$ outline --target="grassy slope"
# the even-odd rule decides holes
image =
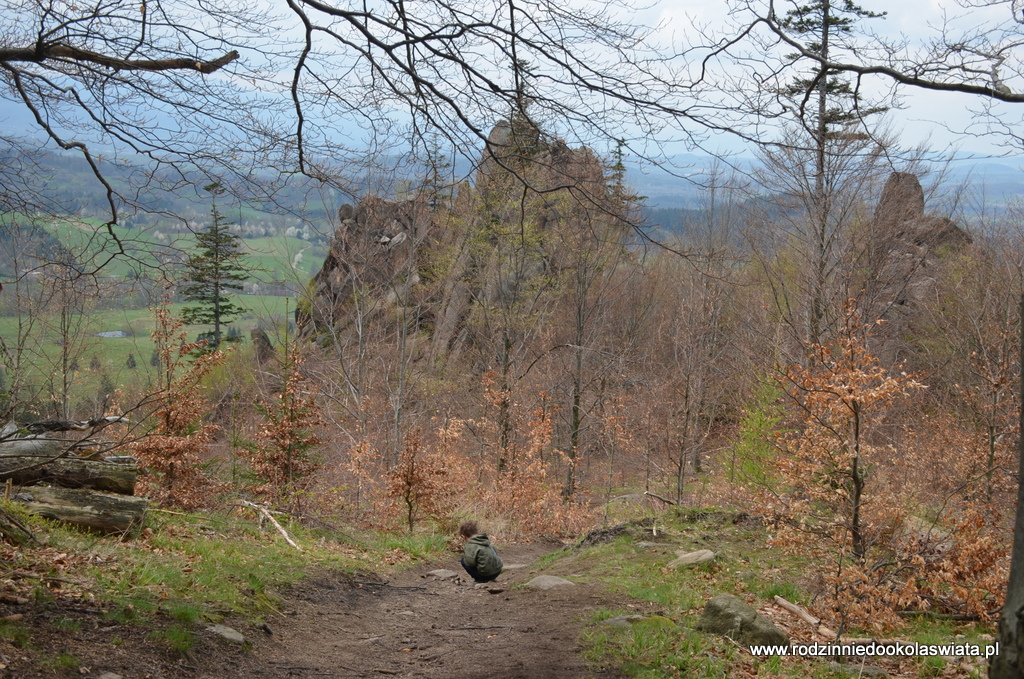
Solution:
[[[776,594],[802,606],[810,603],[817,565],[768,547],[766,531],[755,518],[734,522],[735,515],[719,512],[691,512],[659,516],[656,538],[649,529],[637,529],[608,543],[575,552],[562,551],[548,560],[546,569],[583,581],[596,581],[636,601],[625,609],[600,611],[593,615],[582,639],[590,659],[597,664],[621,667],[628,676],[650,678],[672,677],[709,678],[778,676],[829,679],[848,676],[829,668],[829,659],[779,658],[753,658],[735,642],[693,630],[706,601],[718,593],[732,593],[746,599],[763,612],[769,608],[796,644],[818,642],[806,625],[769,604]],[[988,643],[980,635],[993,633],[992,627],[975,623],[958,624],[944,621],[920,620],[892,633],[891,637],[926,643]],[[867,659],[868,664],[884,665],[893,677],[952,676],[983,676],[982,665],[971,672],[940,658],[913,658],[900,661]],[[671,571],[665,567],[678,550],[692,551],[707,548],[718,554],[713,565]],[[600,624],[602,620],[616,615],[639,613],[655,618],[625,629]],[[643,540],[664,542],[664,547],[640,549],[635,542]]]
[[[99,608],[110,622],[153,628],[154,639],[177,653],[187,653],[193,644],[198,626],[240,617],[254,623],[276,613],[280,595],[288,586],[315,572],[330,571],[354,575],[378,570],[384,564],[396,565],[438,555],[446,546],[446,539],[428,534],[405,537],[370,535],[361,538],[311,531],[286,523],[288,531],[302,548],[302,553],[287,544],[275,530],[259,531],[252,510],[231,507],[215,513],[191,514],[154,509],[148,514],[146,531],[127,540],[117,536],[97,538],[40,518],[21,516],[46,545],[16,550],[2,544],[0,557],[16,580],[5,580],[7,596],[22,596],[33,602],[37,610],[45,610],[57,595],[63,600],[62,610],[75,601]],[[0,620],[0,638],[31,650],[33,629],[17,620]],[[49,577],[60,583],[59,594],[43,586]],[[20,514],[16,506],[2,505]]]

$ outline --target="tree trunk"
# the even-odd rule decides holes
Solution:
[[[24,504],[29,511],[37,515],[105,533],[123,532],[142,524],[148,504],[147,499],[79,489],[69,489],[38,486],[23,489],[13,497]]]
[[[49,457],[33,456],[21,456],[19,457],[0,457],[0,481],[11,479],[15,484],[26,485],[41,482],[48,482],[65,488],[85,488],[133,496],[137,473],[137,465],[69,458],[54,459]]]
[[[1006,598],[999,623],[998,648],[999,652],[991,658],[989,668],[989,679],[1021,679],[1024,675],[1024,621],[1020,618],[1024,610],[1024,436],[1021,436],[1018,467],[1018,491],[1010,572]],[[1021,330],[1022,356],[1024,356],[1024,295],[1021,299]],[[1021,373],[1021,393],[1024,398],[1024,371]],[[1022,425],[1024,425],[1024,406],[1022,406],[1020,416]]]

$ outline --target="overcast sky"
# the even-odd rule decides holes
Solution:
[[[888,114],[893,126],[906,146],[926,145],[936,152],[952,150],[981,157],[1019,153],[1020,143],[1011,148],[1001,144],[1006,137],[996,134],[984,134],[985,128],[979,125],[975,111],[981,107],[979,99],[970,95],[944,93],[908,88],[900,90],[901,108]],[[904,39],[919,44],[938,35],[941,28],[954,35],[966,34],[978,28],[997,23],[1006,24],[1016,2],[999,2],[995,6],[966,8],[956,0],[860,0],[859,5],[870,12],[886,12],[885,18],[865,20],[863,24],[888,40]],[[658,0],[636,15],[646,25],[661,25],[660,35],[670,40],[683,41],[693,25],[713,27],[726,25],[729,6],[736,4],[725,0]],[[1021,121],[1024,117],[1024,104],[1001,105],[1009,118]],[[785,0],[776,0],[777,13],[783,14],[793,4]],[[866,84],[876,86],[880,93],[888,88],[888,82],[879,78]],[[725,148],[742,149],[737,141],[722,141]],[[1015,91],[1024,91],[1024,82],[1008,82]],[[985,4],[991,0],[972,0],[978,4]],[[970,135],[956,134],[970,130]]]
[[[937,153],[953,149],[983,157],[1007,153],[1008,148],[998,146],[1002,138],[996,135],[958,136],[953,131],[970,129],[974,120],[972,110],[978,108],[979,98],[963,95],[938,93],[906,88],[902,92],[903,109],[890,113],[894,130],[899,133],[905,145],[910,146],[925,142]],[[953,0],[902,0],[883,2],[876,0],[861,0],[860,5],[871,11],[888,11],[887,18],[867,21],[874,30],[891,38],[905,36],[912,41],[926,40],[941,26],[945,16],[951,28],[966,31],[989,20],[1002,20],[1010,10],[1010,1],[995,7],[966,11]],[[726,31],[730,2],[726,0],[649,0],[647,6],[626,18],[647,25],[660,27],[657,37],[667,43],[683,44],[692,39],[694,26],[704,26],[713,31]],[[24,128],[30,125],[30,118],[22,108],[5,101],[0,101],[0,120],[6,119],[8,128]],[[747,151],[740,142],[721,134],[719,144],[722,149],[743,153]],[[1019,121],[1024,113],[1024,103],[1005,107]],[[1015,90],[1024,91],[1024,82],[1010,84]],[[780,13],[786,10],[785,0],[777,0]],[[884,87],[884,81],[878,79],[879,88]]]

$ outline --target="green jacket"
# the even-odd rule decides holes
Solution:
[[[486,577],[496,576],[501,573],[504,564],[490,542],[486,534],[478,534],[471,537],[465,545],[463,557],[465,564],[476,569],[481,576]]]

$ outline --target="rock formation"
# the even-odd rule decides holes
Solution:
[[[406,201],[390,201],[370,195],[355,205],[343,205],[339,211],[337,227],[326,260],[307,288],[306,299],[299,303],[295,316],[302,335],[308,336],[329,328],[343,328],[353,322],[355,292],[369,303],[362,305],[380,318],[399,300],[417,306],[415,330],[428,331],[431,358],[436,360],[467,341],[466,325],[475,304],[489,304],[517,290],[524,280],[567,267],[570,253],[561,252],[554,239],[543,236],[573,212],[588,208],[608,222],[608,190],[601,161],[589,148],[571,148],[560,140],[549,140],[536,133],[525,144],[516,142],[512,124],[502,120],[491,132],[473,184],[460,186],[450,210],[431,211],[429,196],[421,195]],[[503,265],[495,259],[496,240],[518,229],[529,229],[533,235],[522,238],[516,266]],[[529,225],[522,224],[523,214],[528,213]]]
[[[863,288],[865,292],[863,305],[871,318],[885,319],[886,325],[876,330],[875,353],[885,360],[896,359],[898,352],[897,342],[919,305],[935,284],[935,271],[944,254],[969,245],[972,237],[949,219],[926,214],[924,193],[917,176],[911,173],[893,172],[887,181],[874,213],[869,235],[871,243]]]
[[[890,289],[893,304],[904,306],[919,302],[933,282],[929,269],[937,263],[937,254],[948,248],[957,248],[972,243],[971,237],[948,218],[926,215],[923,190],[915,174],[894,172],[887,181],[874,214],[873,229],[879,260],[883,262],[878,277]]]

